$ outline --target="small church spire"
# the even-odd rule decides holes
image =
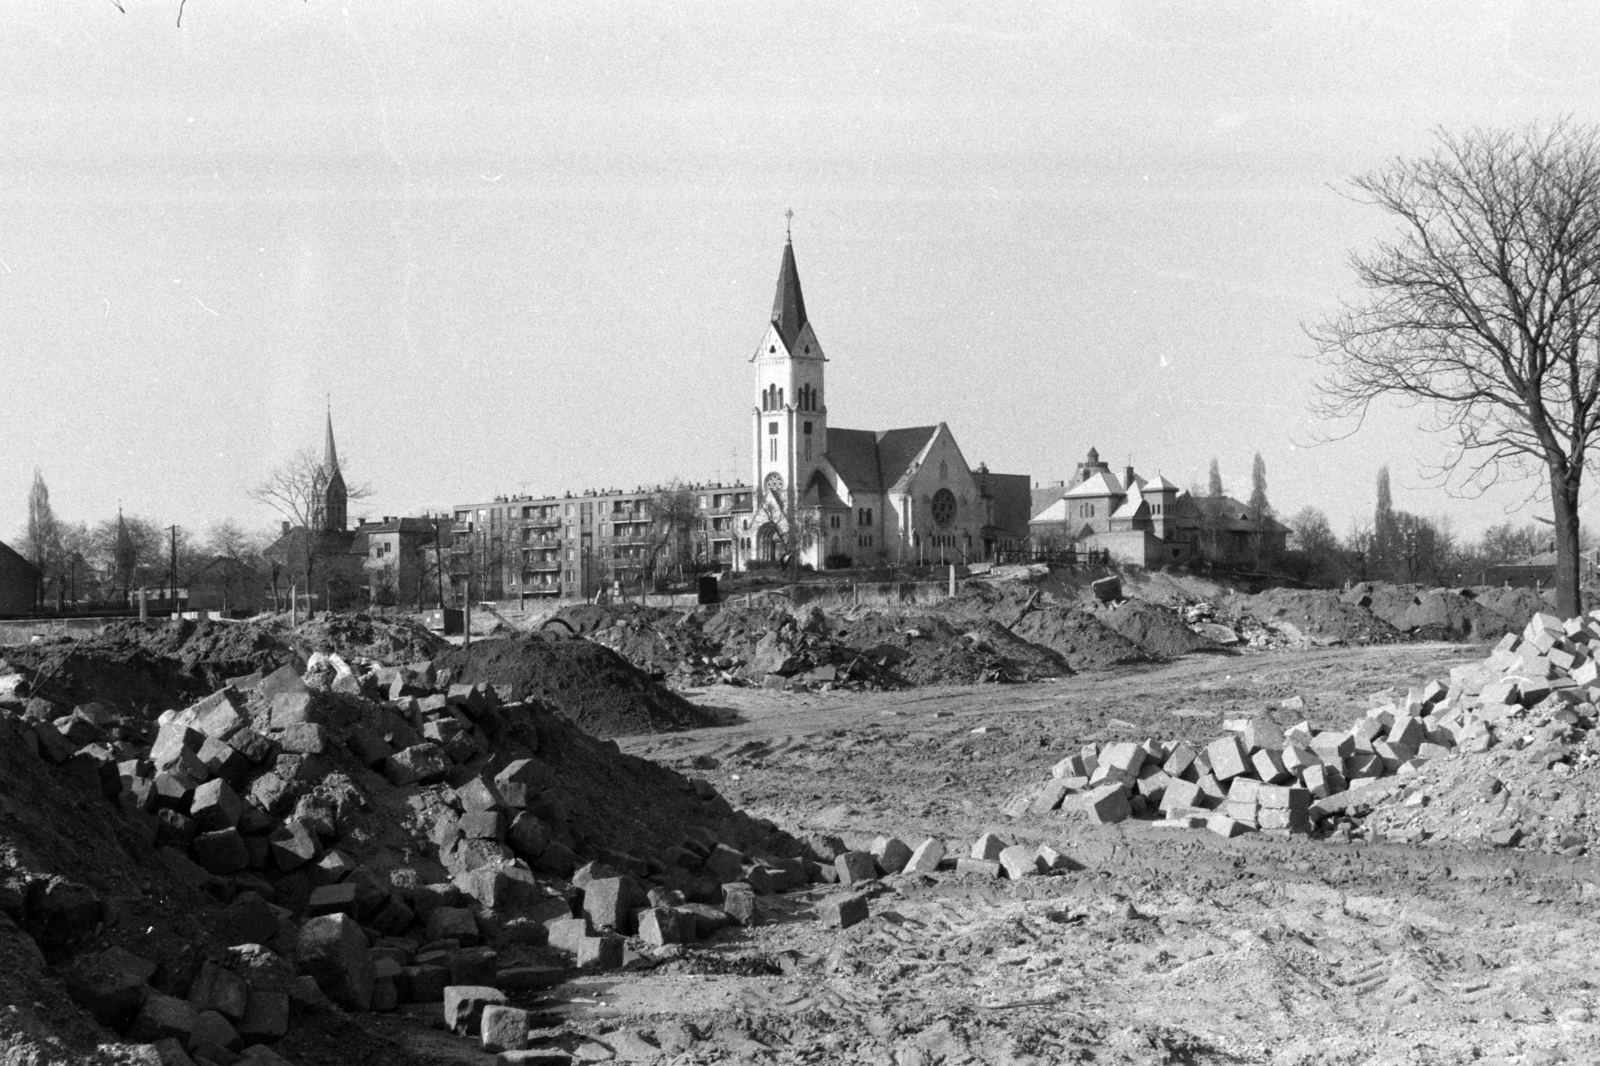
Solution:
[[[331,418],[331,399],[327,408],[326,424],[326,431],[324,465],[330,475],[338,471],[339,467]]]
[[[321,511],[321,532],[345,532],[347,528],[347,512],[348,490],[339,467],[331,420],[331,401],[326,422],[326,440],[322,474],[325,478]]]

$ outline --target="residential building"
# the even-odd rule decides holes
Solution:
[[[32,613],[36,608],[40,583],[40,572],[29,560],[0,541],[0,615],[16,615]]]
[[[1515,561],[1491,565],[1486,568],[1482,580],[1484,585],[1526,588],[1541,590],[1554,586],[1557,554],[1553,549]],[[1580,582],[1586,584],[1593,582],[1600,574],[1600,549],[1587,549],[1579,552],[1578,565]]]
[[[379,522],[360,522],[353,532],[350,553],[360,559],[369,601],[375,605],[438,604],[449,581],[448,568],[438,566],[438,548],[450,542],[452,522],[450,518],[385,516]]]
[[[589,490],[557,496],[502,496],[486,502],[453,506],[451,580],[461,597],[470,578],[473,598],[587,598],[618,585],[631,592],[660,572],[674,553],[673,535],[658,515],[671,495],[677,495],[688,520],[683,555],[697,567],[737,569],[749,551],[752,489],[741,483],[714,482],[617,490]]]
[[[244,559],[219,555],[206,560],[189,573],[185,583],[187,609],[221,611],[231,615],[246,615],[274,607],[276,603],[272,594],[270,572],[255,559]]]
[[[1130,464],[1117,476],[1092,446],[1070,480],[1035,490],[1029,526],[1035,550],[1072,547],[1081,551],[1105,551],[1114,562],[1148,567],[1202,560],[1230,566],[1252,565],[1283,554],[1288,528],[1268,515],[1254,516],[1248,505],[1227,496],[1194,497],[1159,475],[1152,480],[1139,476]]]

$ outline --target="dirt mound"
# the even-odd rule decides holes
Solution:
[[[1151,656],[1134,642],[1113,629],[1087,610],[1048,604],[1028,612],[1010,629],[1021,639],[1055,652],[1073,671],[1091,670],[1115,665],[1150,661]]]
[[[1497,640],[1507,634],[1519,631],[1527,619],[1514,620],[1484,606],[1473,597],[1451,589],[1434,589],[1417,591],[1410,607],[1396,627],[1420,639],[1472,642],[1485,642]]]
[[[160,1003],[163,1011],[199,1010],[230,986],[255,1009],[258,993],[278,994],[300,969],[318,977],[320,992],[290,989],[280,1004],[288,1031],[255,1035],[300,1064],[432,1061],[367,1026],[364,1001],[347,1004],[327,971],[310,970],[300,954],[316,891],[339,885],[342,912],[361,923],[356,952],[381,934],[388,959],[425,962],[420,946],[440,940],[431,915],[452,907],[476,965],[526,965],[564,969],[568,962],[529,932],[582,901],[569,879],[582,861],[607,862],[645,889],[668,880],[698,904],[721,900],[719,883],[698,875],[700,858],[725,843],[742,863],[783,862],[757,873],[803,870],[798,843],[770,825],[736,812],[710,787],[593,738],[542,701],[501,705],[486,689],[434,691],[429,670],[374,667],[363,674],[336,671],[331,690],[297,681],[289,671],[215,695],[170,721],[153,749],[148,732],[125,732],[100,715],[57,725],[31,719],[16,699],[0,707],[0,1060],[46,1064],[152,1060],[148,1051],[117,1043],[107,1025],[130,1041],[155,1039],[140,1003]],[[525,681],[633,671],[603,648],[580,641],[551,644],[525,638],[562,656],[557,670],[520,666]],[[129,641],[79,642],[72,653],[90,661]],[[368,969],[375,1010],[383,994],[411,997]],[[473,647],[518,666],[510,640]],[[405,685],[408,695],[381,704],[360,694]],[[515,772],[524,792],[500,787],[498,773]],[[155,693],[165,703],[183,700],[186,686]]]
[[[1059,676],[1069,670],[1064,660],[1044,649],[1031,646],[997,624],[981,624],[968,630],[959,629],[943,617],[931,613],[889,614],[873,611],[863,611],[839,620],[832,637],[910,685],[969,684],[989,680],[1028,680],[1046,676]]]
[[[1533,589],[1492,586],[1479,586],[1471,590],[1477,603],[1514,623],[1518,630],[1535,614],[1553,609],[1553,598],[1548,598]]]
[[[527,635],[476,641],[469,649],[453,648],[434,659],[436,670],[449,670],[455,682],[493,684],[511,700],[542,699],[584,731],[601,738],[679,730],[714,724],[714,717],[672,692],[608,648],[585,639],[548,640],[538,636]]]
[[[411,619],[383,619],[361,614],[349,615],[324,612],[291,630],[286,638],[308,651],[334,652],[348,658],[354,657],[370,659],[390,666],[430,659],[450,645],[441,638]]]
[[[99,701],[126,710],[157,713],[183,705],[220,687],[227,679],[304,661],[271,626],[185,620],[178,623],[115,622],[98,634],[78,641],[65,638],[6,648],[6,661],[31,675],[34,694],[62,706],[62,713],[76,705]]]
[[[1511,618],[1483,604],[1472,590],[1434,588],[1430,589],[1415,585],[1364,582],[1353,586],[1341,596],[1341,602],[1353,607],[1365,609],[1400,632],[1416,639],[1466,642],[1496,640],[1507,633],[1519,631],[1533,611],[1519,618]]]
[[[1136,644],[1153,658],[1169,659],[1196,652],[1218,652],[1224,650],[1216,642],[1192,630],[1177,614],[1155,605],[1136,600],[1125,600],[1114,606],[1095,612],[1095,616],[1111,629]]]
[[[1368,609],[1343,602],[1339,593],[1329,590],[1297,590],[1278,588],[1264,591],[1241,601],[1241,613],[1261,624],[1281,630],[1293,639],[1303,638],[1305,642],[1315,644],[1366,644],[1395,642],[1401,639],[1401,634],[1395,627],[1372,614]]]
[[[96,647],[113,653],[121,649],[136,649],[171,660],[218,687],[228,677],[239,676],[260,670],[269,671],[293,659],[293,651],[278,632],[265,625],[183,620],[176,623],[117,622],[108,625],[94,641]]]
[[[652,620],[660,613],[649,608],[635,605],[578,604],[562,608],[546,619],[545,626],[557,620],[575,635],[587,635],[611,625],[620,619],[642,617]]]
[[[558,635],[568,629],[610,649],[644,671],[658,677],[672,676],[682,684],[706,683],[712,680],[704,675],[713,669],[712,661],[722,650],[705,636],[699,613],[655,609],[633,606],[620,608],[589,605],[582,605],[560,611],[541,627],[547,634]]]

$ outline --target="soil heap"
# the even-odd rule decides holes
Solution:
[[[270,671],[287,664],[302,668],[310,655],[318,651],[338,651],[349,657],[390,664],[427,659],[447,646],[442,640],[412,621],[321,614],[297,627],[290,627],[287,615],[267,616],[243,622],[181,620],[176,623],[113,622],[93,636],[80,639],[61,637],[6,648],[6,658],[30,674],[35,694],[68,707],[89,702],[105,702],[126,711],[155,712],[180,707],[221,687],[228,678]]]
[[[692,728],[715,723],[714,717],[669,690],[607,647],[586,639],[548,639],[539,635],[523,635],[475,641],[470,648],[455,648],[441,654],[434,663],[458,682],[492,685],[515,701],[540,699],[588,733],[602,738]]]
[[[1365,583],[1345,592],[1272,588],[1250,594],[1195,576],[1161,572],[1123,577],[1124,599],[1101,605],[1089,591],[1042,567],[1008,568],[998,577],[969,579],[952,599],[919,606],[724,605],[680,610],[624,605],[581,605],[562,609],[545,623],[544,632],[584,636],[611,649],[645,672],[676,687],[755,683],[784,688],[890,689],[923,685],[1036,680],[1127,664],[1160,661],[1200,652],[1391,643],[1414,640],[1487,641],[1519,629],[1545,602],[1529,589],[1433,589]]]
[[[337,653],[313,652],[305,663],[242,676],[185,709],[152,716],[101,701],[68,708],[36,694],[50,684],[29,664],[14,660],[0,669],[0,993],[0,1060],[45,1063],[184,1060],[328,1063],[417,1061],[358,1021],[363,1012],[440,999],[446,985],[487,985],[525,996],[562,979],[574,961],[619,966],[627,935],[693,939],[744,914],[721,886],[736,880],[758,894],[808,881],[802,847],[770,824],[736,813],[712,788],[584,734],[541,700],[506,700],[490,686],[457,684],[441,691],[431,662],[357,668]],[[633,924],[636,908],[658,909],[645,930]]]

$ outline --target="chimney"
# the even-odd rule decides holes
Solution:
[[[291,530],[291,525],[289,521],[285,520],[281,522],[281,533],[287,535]]]
[[[1124,489],[1131,489],[1134,483],[1135,478],[1134,469],[1131,465],[1125,466]]]

